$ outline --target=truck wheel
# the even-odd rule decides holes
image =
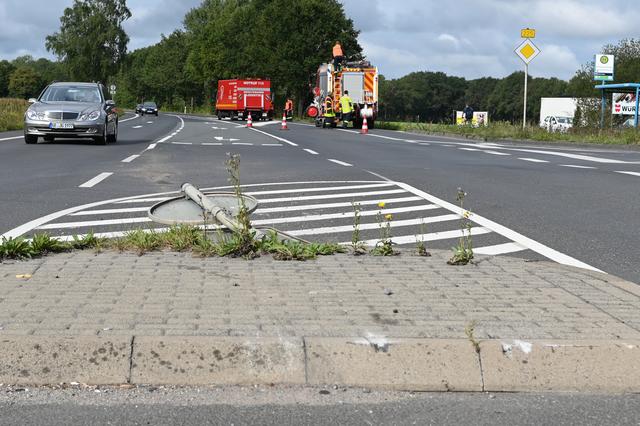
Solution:
[[[322,124],[321,120],[316,119],[315,122],[315,126],[319,128],[320,126],[321,128]]]

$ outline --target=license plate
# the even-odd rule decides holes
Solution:
[[[49,128],[54,129],[73,129],[74,127],[75,126],[71,123],[56,122],[52,122],[49,124]]]

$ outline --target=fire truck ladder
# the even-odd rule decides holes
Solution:
[[[341,84],[342,77],[342,73],[340,73],[336,72],[334,78],[333,98],[334,100],[334,111],[337,111],[339,108],[341,95],[342,93],[342,82]]]

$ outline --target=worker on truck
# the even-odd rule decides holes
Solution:
[[[340,42],[336,40],[336,43],[333,48],[333,58],[334,68],[337,72],[339,66],[343,62],[344,58],[344,53]]]
[[[352,120],[353,108],[353,104],[352,100],[349,96],[348,90],[345,90],[343,95],[339,101],[341,109],[341,117],[343,129],[347,127],[349,122]]]
[[[329,95],[325,98],[323,115],[324,119],[324,123],[323,128],[325,125],[329,125],[334,126],[336,116],[333,105],[333,100]]]

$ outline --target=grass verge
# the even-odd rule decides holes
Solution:
[[[520,126],[502,122],[496,122],[484,127],[457,126],[442,124],[394,122],[376,122],[376,128],[380,129],[408,131],[431,134],[451,135],[486,140],[528,140],[544,142],[564,142],[621,145],[640,145],[640,131],[633,129],[610,129],[574,128],[567,132],[548,132],[544,129],[534,126],[524,129]]]
[[[0,132],[16,130],[20,130],[23,129],[25,112],[29,106],[29,104],[26,100],[7,98],[0,98]]]

